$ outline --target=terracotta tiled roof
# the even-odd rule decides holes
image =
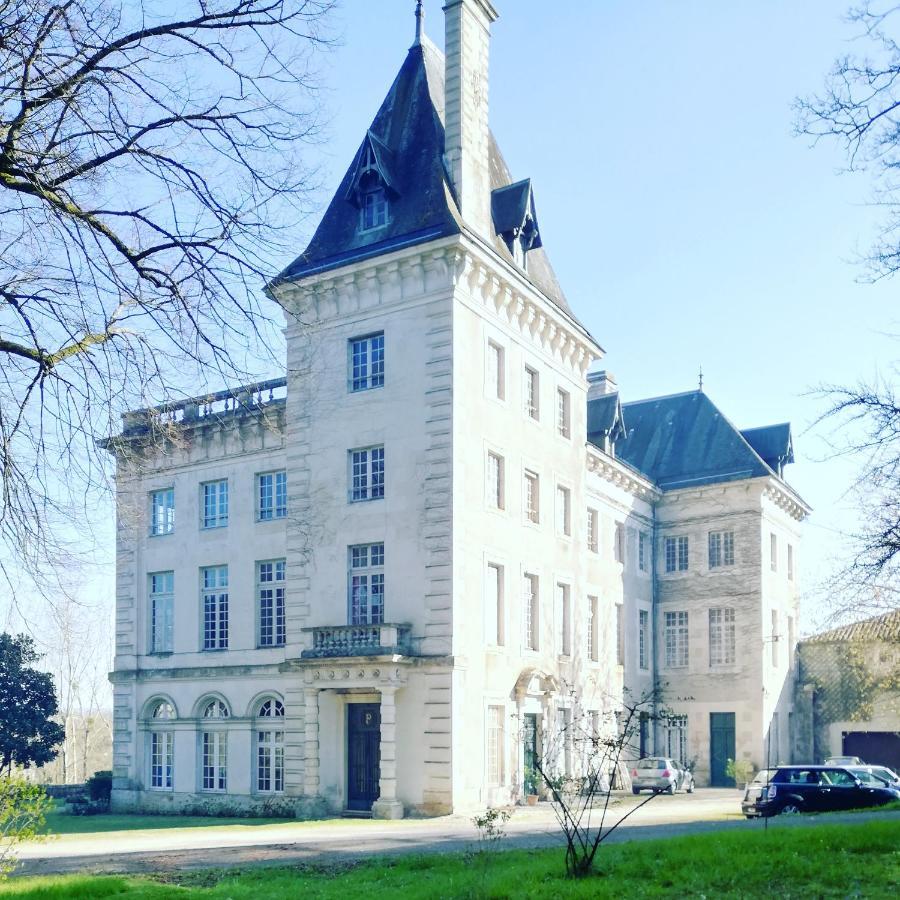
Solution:
[[[835,628],[806,639],[803,643],[832,643],[846,641],[869,641],[900,642],[900,610],[896,610],[864,620]]]

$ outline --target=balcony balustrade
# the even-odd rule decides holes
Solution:
[[[391,655],[400,654],[409,656],[411,627],[407,624],[369,624],[316,627],[302,629],[312,635],[312,647],[301,652],[303,658],[328,658]]]

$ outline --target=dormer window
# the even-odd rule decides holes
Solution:
[[[369,131],[358,154],[347,195],[347,199],[360,210],[360,219],[359,230],[363,232],[381,228],[389,223],[389,198],[396,195],[389,170],[391,152]]]
[[[492,216],[496,232],[505,242],[515,263],[523,269],[527,271],[527,256],[529,252],[542,246],[535,210],[534,201],[530,180],[524,180],[492,191]]]
[[[367,230],[377,228],[387,224],[388,214],[388,202],[385,190],[379,185],[363,194],[363,205],[361,211],[361,230]]]

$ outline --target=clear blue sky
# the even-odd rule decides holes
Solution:
[[[862,284],[855,258],[873,235],[878,215],[864,202],[872,195],[869,177],[837,174],[844,161],[839,148],[792,136],[792,100],[819,89],[836,56],[867,48],[845,21],[848,0],[756,0],[752,2],[548,2],[495,0],[501,17],[492,29],[490,106],[491,124],[515,177],[533,178],[544,243],[573,308],[607,351],[605,366],[616,374],[625,400],[693,389],[702,362],[707,393],[739,428],[791,420],[798,458],[787,477],[815,509],[804,540],[804,585],[811,590],[843,543],[835,532],[855,524],[842,498],[855,468],[847,461],[821,462],[829,451],[818,431],[806,432],[823,404],[806,394],[819,382],[852,382],[890,368],[900,348],[885,332],[898,331],[895,283]],[[328,142],[322,148],[323,204],[345,170],[413,40],[413,0],[345,0],[336,22],[343,41],[323,70],[330,121]],[[426,30],[436,43],[443,44],[443,16],[439,0],[426,0]],[[817,601],[813,590],[803,609],[807,629],[815,623]]]

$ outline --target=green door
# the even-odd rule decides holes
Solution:
[[[732,711],[727,713],[710,713],[710,786],[727,787],[734,787],[735,781],[726,774],[727,760],[735,758],[735,715]]]

